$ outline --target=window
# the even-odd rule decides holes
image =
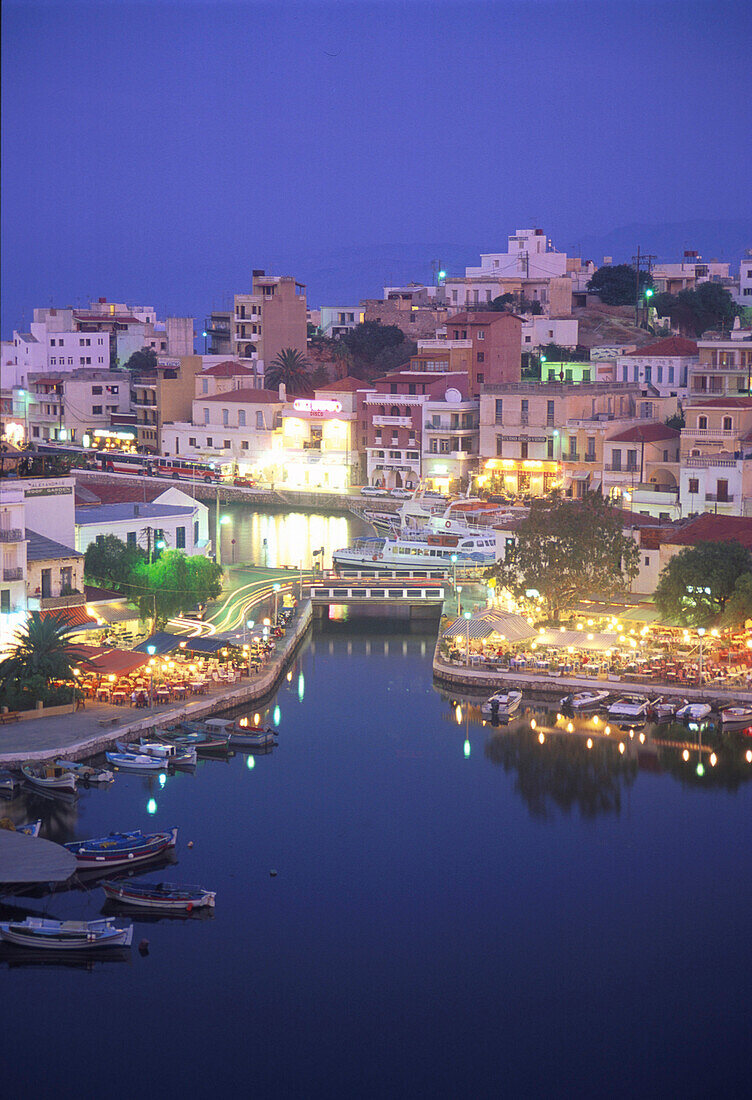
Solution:
[[[637,450],[627,449],[627,468],[630,470],[637,470]]]
[[[56,365],[56,361],[57,362],[55,357],[51,357],[50,362],[51,365]]]
[[[186,545],[186,530],[184,526],[177,526],[175,533],[175,543],[176,549],[185,549]]]
[[[723,431],[732,431],[732,418],[729,416],[725,416],[723,419]]]
[[[451,447],[451,441],[448,439],[441,439],[440,442],[440,453],[450,453]]]
[[[708,425],[707,416],[699,416],[697,424],[698,430],[706,430]]]
[[[438,453],[438,443],[437,439],[433,438],[430,440],[429,449],[430,453]]]
[[[503,424],[503,399],[496,399],[495,404],[495,424]]]
[[[526,399],[521,399],[521,405],[520,412],[521,424],[525,425],[528,424],[529,416],[529,401]]]
[[[222,422],[223,426],[229,426],[229,411],[226,409],[222,409]]]
[[[477,339],[480,340],[484,340],[485,338],[485,331],[483,330],[478,330],[477,333]]]
[[[213,437],[207,437],[206,444],[207,448],[213,448]]]
[[[476,377],[477,377],[477,382],[480,384],[484,383],[484,373],[478,373]]]
[[[390,450],[389,457],[393,459],[401,459],[401,452],[397,450]]]
[[[595,459],[595,437],[589,436],[587,439],[587,458],[591,461]]]
[[[644,379],[647,384],[650,384],[652,380],[652,367],[646,364],[645,369],[645,374]]]
[[[209,424],[209,410],[208,408],[204,408],[203,412],[204,416],[204,424],[207,425]]]
[[[241,442],[241,449],[247,451],[249,448],[249,443],[246,439]]]
[[[226,439],[224,440],[223,441],[223,449],[230,449],[231,445],[231,444],[230,440]]]
[[[243,408],[238,411],[238,427],[246,427],[246,412]]]
[[[406,451],[406,458],[409,460],[418,460],[420,456],[418,452],[412,451]]]
[[[483,352],[478,352],[476,358],[477,363],[484,363],[485,357]]]
[[[528,449],[529,445],[527,440],[523,440],[520,444],[521,451],[520,456],[523,460],[528,458]]]
[[[674,383],[674,367],[669,365],[668,370],[668,384],[670,385]]]
[[[621,449],[614,449],[612,452],[612,470],[617,471],[621,470]]]
[[[398,416],[400,415],[400,411],[399,407],[393,405],[390,409],[390,416]]]
[[[56,345],[56,341],[55,339],[51,339],[50,341],[50,345],[51,347],[55,347]]]
[[[195,519],[193,527],[193,537],[194,547],[198,543],[199,539],[199,521]]]
[[[622,369],[622,381],[627,383],[628,379],[628,366],[623,366]]]
[[[554,437],[547,437],[547,459],[554,459]]]
[[[699,489],[699,479],[695,478],[690,478],[688,481],[688,491],[690,495],[698,493]]]
[[[656,369],[656,379],[658,384],[662,384],[663,380],[663,367],[659,365]]]
[[[256,430],[263,430],[264,426],[263,411],[256,411]]]
[[[203,379],[202,382],[202,390],[203,394],[208,394],[209,384],[209,383],[208,379]]]
[[[103,411],[103,405],[92,405],[92,415],[101,415]]]
[[[137,532],[133,531],[128,531],[126,540],[128,547],[136,547],[137,543]]]
[[[196,442],[196,437],[189,437],[189,446],[196,447],[197,443]]]
[[[10,613],[10,589],[4,589],[0,591],[0,613],[6,614]]]

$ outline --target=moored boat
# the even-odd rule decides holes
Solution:
[[[69,769],[50,764],[38,764],[29,762],[22,765],[21,770],[22,774],[32,785],[41,789],[53,791],[76,791],[76,776]]]
[[[132,752],[106,752],[106,759],[117,768],[142,772],[147,771],[160,771],[165,765],[165,760],[144,754]]]
[[[648,711],[648,715],[653,721],[658,722],[667,721],[675,717],[679,709],[687,704],[687,700],[678,698],[668,698],[661,697],[652,700]]]
[[[640,722],[645,720],[650,703],[649,697],[643,695],[630,694],[621,696],[606,709],[610,718],[631,721]]]
[[[182,884],[140,882],[129,879],[121,881],[103,880],[100,884],[109,900],[136,907],[169,911],[188,912],[205,907],[214,907],[216,894],[199,886]]]
[[[41,827],[41,819],[31,822],[23,824],[14,824],[9,818],[0,819],[0,827],[8,830],[12,832],[21,833],[28,836],[34,837],[38,837]]]
[[[707,703],[690,703],[688,702],[676,710],[675,717],[681,721],[700,721],[708,717],[712,712],[712,706]]]
[[[721,722],[724,729],[742,729],[748,726],[752,721],[752,706],[737,706],[735,707],[726,707],[721,712]]]
[[[117,752],[151,756],[162,761],[163,765],[196,764],[196,754],[195,749],[172,743],[148,741],[143,739],[141,741],[130,744],[119,741],[116,742]]]
[[[492,717],[504,718],[508,718],[518,711],[522,697],[522,692],[514,690],[504,693],[496,693],[493,695],[481,705],[481,713]]]
[[[114,833],[101,837],[64,843],[63,847],[75,855],[80,870],[131,865],[135,862],[151,858],[175,846],[177,835],[177,827],[169,831],[145,834],[140,830],[123,833]]]
[[[3,941],[20,946],[57,950],[95,950],[103,948],[128,946],[132,943],[133,926],[117,927],[110,918],[88,921],[62,921],[28,916],[24,921],[0,922],[0,937]]]
[[[275,744],[275,738],[277,731],[270,726],[264,727],[253,725],[242,725],[229,719],[206,719],[206,727],[214,729],[220,729],[224,735],[228,735],[230,747],[262,747],[269,744]]]
[[[565,709],[569,708],[574,711],[581,711],[589,709],[595,709],[604,705],[610,694],[608,691],[587,691],[569,694],[560,700],[560,706]]]
[[[13,773],[6,769],[0,769],[0,793],[8,794],[12,794],[19,782],[17,778]]]
[[[114,773],[108,769],[87,765],[80,762],[70,761],[63,759],[56,759],[54,765],[69,770],[75,775],[79,782],[88,783],[109,783],[114,781]]]
[[[480,571],[494,564],[499,554],[494,531],[466,532],[459,534],[445,530],[443,534],[420,531],[379,538],[371,537],[357,540],[352,546],[334,550],[332,558],[335,569],[355,569],[376,572],[387,570],[391,572],[409,572],[416,571],[440,574],[450,573],[454,565],[459,569]]]

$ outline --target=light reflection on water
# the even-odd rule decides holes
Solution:
[[[327,568],[331,567],[332,552],[350,543],[353,539],[373,531],[354,516],[331,514],[299,512],[261,512],[240,504],[221,506],[221,515],[229,520],[220,526],[223,564],[245,563],[268,567],[302,567],[308,569],[320,558],[314,558],[314,551],[324,548],[323,565]],[[209,523],[210,537],[215,537],[214,505],[210,505]]]

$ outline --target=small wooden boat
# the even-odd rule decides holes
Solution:
[[[668,698],[661,697],[652,700],[648,711],[648,715],[653,721],[658,722],[668,721],[675,717],[679,709],[687,704],[687,700],[678,698]]]
[[[564,709],[569,708],[574,711],[581,711],[589,709],[595,709],[604,705],[610,694],[608,691],[585,691],[568,695],[560,700],[560,706]]]
[[[79,782],[88,783],[110,783],[114,781],[114,774],[108,769],[91,766],[80,762],[70,761],[62,759],[56,759],[55,765],[70,770],[75,775]]]
[[[119,769],[124,769],[142,772],[147,771],[161,771],[165,765],[165,761],[146,754],[132,752],[106,752],[106,757],[108,761]]]
[[[28,916],[24,921],[0,922],[0,937],[3,941],[20,946],[58,950],[97,950],[102,948],[130,946],[132,940],[133,926],[117,927],[110,918],[87,921],[62,921]]]
[[[112,833],[103,837],[65,843],[63,847],[75,855],[80,870],[118,867],[149,859],[175,846],[178,830],[175,828],[169,831],[145,834],[140,830],[123,833]]]
[[[645,721],[650,703],[649,697],[642,695],[623,695],[606,708],[611,719],[640,722]]]
[[[517,711],[520,705],[522,697],[522,692],[515,690],[504,693],[496,693],[493,695],[481,705],[481,713],[492,717],[497,717],[501,719],[510,717]]]
[[[229,743],[231,748],[252,747],[262,747],[276,744],[275,738],[277,731],[271,727],[251,726],[244,726],[234,723],[225,728],[229,736]]]
[[[174,743],[157,742],[142,740],[132,744],[117,741],[116,746],[119,753],[127,753],[148,755],[160,760],[166,765],[196,764],[196,754],[195,749]]]
[[[76,791],[76,776],[67,768],[63,768],[56,765],[47,764],[26,763],[21,766],[22,773],[29,783],[41,789],[55,791]]]
[[[712,705],[705,703],[685,703],[682,707],[678,708],[675,713],[675,717],[681,721],[700,721],[708,717],[712,712]]]
[[[0,793],[7,794],[12,794],[19,782],[17,778],[13,773],[6,769],[0,769]]]
[[[188,730],[187,725],[196,726],[192,723],[184,723],[176,730],[159,731],[158,736],[178,745],[194,747],[198,753],[227,751],[229,747],[229,736],[225,734],[205,732],[194,728]]]
[[[742,729],[748,726],[752,721],[752,706],[737,706],[724,708],[721,712],[721,722],[725,730],[732,729]]]
[[[100,884],[109,900],[136,907],[189,913],[196,909],[207,907],[214,907],[216,894],[199,886],[180,884],[140,882],[128,879],[123,881],[103,880]]]
[[[12,832],[21,833],[28,836],[34,837],[38,837],[41,827],[41,818],[33,822],[22,824],[14,824],[10,818],[4,818],[0,820],[0,828],[5,829]]]

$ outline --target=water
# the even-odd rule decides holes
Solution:
[[[430,666],[435,635],[378,633],[367,635],[354,621],[320,626],[262,715],[279,710],[280,745],[267,755],[201,763],[196,772],[159,779],[120,774],[110,789],[83,792],[77,806],[51,811],[49,803],[7,805],[16,821],[42,807],[49,834],[65,840],[122,828],[179,826],[178,866],[147,877],[200,883],[218,892],[214,919],[136,921],[135,943],[148,937],[150,954],[81,969],[51,963],[0,968],[6,1019],[2,1043],[2,1094],[9,1097],[138,1096],[370,1097],[673,1096],[741,1095],[748,1071],[752,859],[748,842],[752,805],[752,768],[723,752],[701,779],[676,748],[656,755],[616,729],[607,741],[592,725],[593,750],[540,705],[499,731],[482,725],[478,710],[434,690]],[[93,918],[101,910],[101,890],[15,904],[54,916]]]
[[[311,568],[316,561],[322,562],[322,556],[314,556],[314,551],[323,548],[323,567],[330,568],[334,550],[351,544],[354,539],[373,532],[372,528],[352,515],[305,512],[273,512],[255,511],[242,504],[220,505],[220,517],[226,517],[226,522],[220,525],[222,560],[224,564],[249,563],[266,567],[281,567],[285,566]],[[213,540],[215,531],[215,508],[212,503],[209,507],[209,532]]]

